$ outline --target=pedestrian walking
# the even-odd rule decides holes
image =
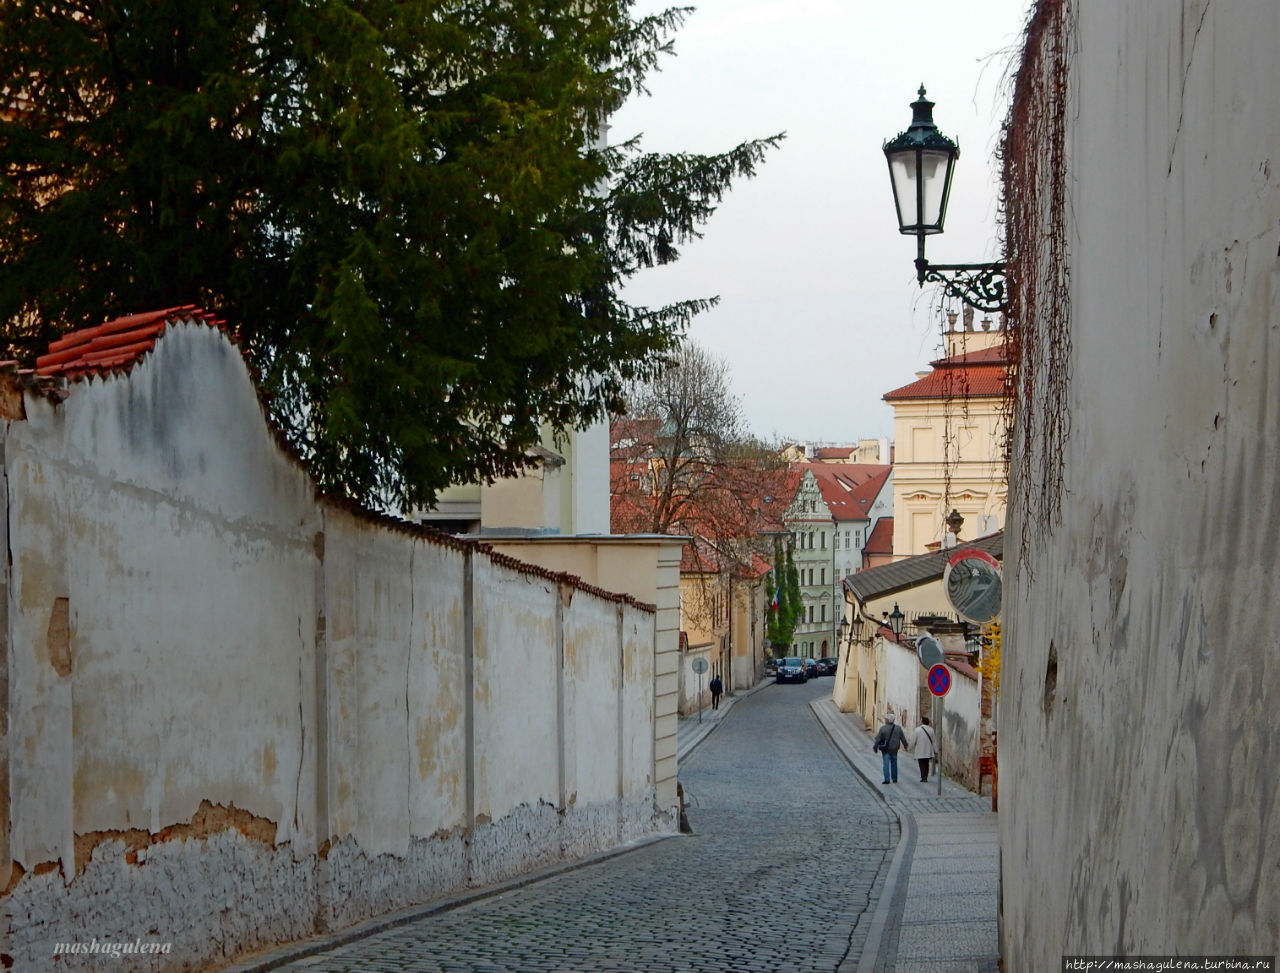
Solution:
[[[905,732],[896,722],[895,714],[890,713],[885,715],[883,724],[878,732],[873,745],[873,750],[882,753],[883,784],[898,783],[898,752],[906,742]]]
[[[930,762],[937,754],[935,731],[931,728],[929,717],[921,717],[921,723],[914,732],[910,748],[919,765],[921,782],[928,782]]]
[[[713,705],[713,709],[718,709],[718,702],[723,690],[723,682],[718,674],[711,679],[709,686],[712,697]]]

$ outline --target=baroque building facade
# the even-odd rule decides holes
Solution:
[[[918,374],[916,381],[890,391],[884,397],[894,411],[893,500],[893,558],[901,558],[952,545],[956,541],[946,522],[953,510],[963,518],[962,535],[970,539],[990,535],[1004,527],[1008,490],[1004,455],[1008,424],[1005,403],[1007,360],[1002,322],[984,319],[977,328],[967,307],[958,327],[955,314],[949,314],[945,357],[931,362],[932,370]]]

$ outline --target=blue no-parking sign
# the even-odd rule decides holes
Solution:
[[[951,672],[944,664],[936,664],[929,669],[927,679],[930,692],[935,696],[940,697],[946,695],[951,687]]]

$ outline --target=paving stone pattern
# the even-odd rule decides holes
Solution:
[[[738,701],[716,729],[682,763],[680,773],[694,835],[667,839],[617,857],[401,926],[278,968],[326,973],[346,971],[727,971],[832,971],[855,964],[878,898],[879,884],[899,839],[898,822],[841,757],[811,712],[808,701],[831,691],[829,680],[802,685],[771,686]]]
[[[972,813],[915,814],[916,837],[909,883],[897,942],[896,973],[917,973],[983,971],[996,968],[991,953],[996,940],[997,876],[991,864],[997,857],[997,839],[988,819],[989,812],[981,811]]]

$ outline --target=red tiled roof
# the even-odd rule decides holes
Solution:
[[[793,470],[776,470],[763,479],[770,485],[764,488],[772,490],[756,500],[755,507],[758,516],[756,531],[781,533],[789,531],[783,521],[785,515],[799,488],[803,473]]]
[[[612,419],[610,425],[610,440],[611,450],[638,452],[642,455],[648,455],[657,441],[662,427],[662,420],[655,417],[638,417],[625,416]]]
[[[630,479],[631,473],[635,471],[634,465],[613,459],[610,464],[610,533],[623,535],[647,533],[651,531],[653,518],[652,497],[638,489],[638,483]]]
[[[192,304],[113,319],[97,326],[74,331],[51,343],[48,353],[36,359],[36,373],[45,376],[63,376],[72,379],[129,368],[154,348],[156,341],[169,324],[188,321],[202,323],[224,330],[222,321]]]
[[[862,509],[870,509],[891,475],[893,470],[891,465],[881,466],[880,471],[861,482],[854,490],[854,497]]]
[[[916,381],[886,393],[883,397],[886,401],[909,399],[950,399],[1004,397],[1008,361],[1003,344],[931,361],[934,371]]]
[[[856,448],[851,446],[846,446],[842,447],[821,447],[815,450],[815,459],[820,461],[827,460],[836,460],[847,461]]]
[[[1002,365],[981,365],[956,368],[940,368],[914,382],[886,393],[882,398],[887,401],[918,399],[1002,398],[1005,393],[1006,368]]]
[[[696,536],[682,547],[681,573],[718,573],[727,569],[737,577],[759,578],[771,570],[769,563],[754,553],[750,554],[747,561],[740,561],[730,553],[725,552],[703,537]]]
[[[863,549],[865,554],[892,554],[893,525],[894,517],[881,517],[876,523],[867,539],[866,543]]]
[[[996,345],[987,348],[964,353],[933,361],[929,363],[934,367],[938,367],[993,364],[1005,365],[1009,362],[1004,345]]]
[[[979,680],[979,672],[970,665],[967,654],[961,653],[949,653],[944,653],[946,664],[955,671],[975,681]]]
[[[892,471],[892,466],[877,464],[850,464],[794,463],[791,468],[798,471],[807,470],[813,472],[825,503],[833,518],[838,521],[868,519],[869,512],[876,498]]]
[[[727,566],[727,559],[717,550],[702,538],[695,537],[683,546],[680,569],[681,573],[717,573]]]
[[[761,578],[769,574],[773,569],[770,562],[756,553],[751,553],[751,561],[750,576],[757,579]]]

